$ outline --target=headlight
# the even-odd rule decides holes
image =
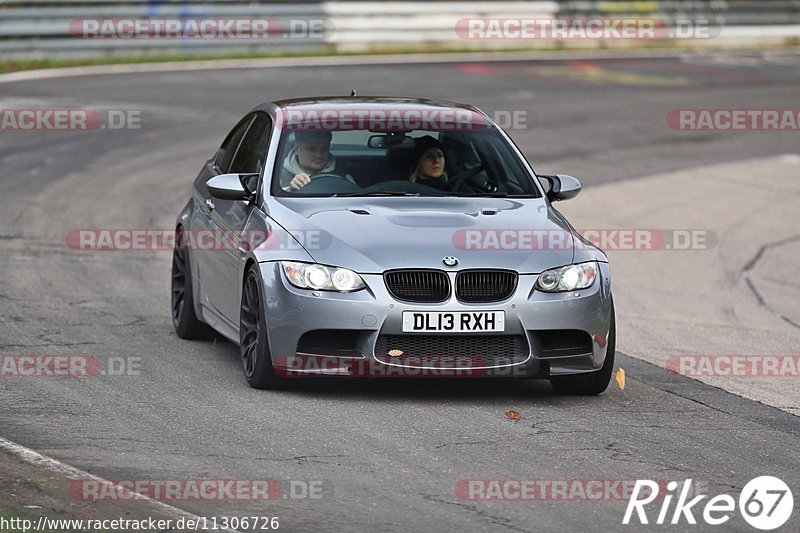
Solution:
[[[535,289],[546,292],[562,292],[588,288],[593,284],[597,274],[597,266],[596,262],[591,262],[579,264],[569,265],[563,267],[542,272],[539,276],[535,285]]]
[[[356,273],[347,269],[307,263],[285,261],[281,261],[281,265],[286,276],[290,283],[296,287],[306,289],[348,292],[363,289],[365,284],[362,278]]]

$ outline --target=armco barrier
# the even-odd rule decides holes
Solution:
[[[51,0],[0,0],[0,58],[35,58],[122,55],[228,54],[244,52],[266,53],[283,51],[353,51],[428,47],[477,50],[527,47],[614,46],[623,44],[565,40],[467,39],[456,30],[459,21],[477,18],[515,19],[596,18],[626,17],[658,20],[668,25],[694,20],[709,21],[721,29],[715,38],[699,44],[724,45],[776,43],[797,43],[800,38],[800,0],[697,1],[693,0],[657,1],[403,1],[339,1],[317,2],[239,0],[188,1],[172,0],[83,0],[55,2]],[[182,21],[184,25],[199,20],[225,21],[235,19],[269,21],[269,36],[255,35],[251,38],[204,38],[158,34],[135,38],[88,38],[76,30],[80,21],[86,19],[120,25],[120,21]]]
[[[0,0],[0,57],[50,57],[153,54],[221,54],[246,51],[292,49],[321,49],[330,31],[295,39],[234,39],[160,38],[156,36],[144,38],[84,38],[79,32],[81,21],[106,21],[119,27],[121,21],[151,20],[172,21],[211,20],[266,20],[277,26],[288,25],[290,21],[330,20],[323,12],[321,3],[220,1],[202,3],[190,3],[175,1],[109,0],[95,0],[54,3],[39,1],[21,3]]]

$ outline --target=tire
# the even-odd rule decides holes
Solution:
[[[250,386],[257,389],[275,390],[285,388],[288,380],[276,374],[272,365],[272,360],[268,342],[261,277],[258,265],[253,265],[247,272],[243,286],[240,313],[240,351],[245,378]]]
[[[606,390],[610,382],[613,372],[615,356],[615,344],[616,334],[614,305],[612,299],[611,308],[611,320],[608,338],[606,358],[601,369],[590,373],[568,376],[555,376],[550,378],[551,385],[556,392],[560,394],[577,395],[598,395]]]
[[[197,318],[195,313],[191,277],[190,254],[184,243],[183,228],[178,228],[176,232],[175,245],[173,252],[171,288],[171,313],[174,329],[180,338],[190,340],[208,340],[214,337],[214,332],[212,328]]]

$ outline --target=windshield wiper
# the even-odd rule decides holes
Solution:
[[[537,196],[529,193],[511,194],[504,192],[486,192],[484,193],[453,193],[454,196],[465,197],[475,197],[510,198],[536,198]]]
[[[422,194],[418,192],[389,191],[388,191],[374,191],[370,192],[364,192],[342,193],[336,193],[331,196],[335,197],[339,197],[382,196],[422,196]]]

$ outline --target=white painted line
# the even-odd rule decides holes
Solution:
[[[132,500],[149,504],[153,506],[161,513],[169,518],[178,519],[183,518],[197,520],[201,517],[165,503],[131,491],[109,481],[61,462],[55,459],[43,455],[23,446],[0,437],[0,451],[5,451],[26,463],[43,468],[55,473],[63,475],[69,479],[78,480],[89,480],[96,481],[113,486],[130,494]],[[235,530],[221,530],[233,533],[239,533]]]
[[[558,61],[604,59],[676,58],[694,54],[703,55],[702,52],[688,52],[684,50],[590,51],[550,52],[524,51],[518,52],[443,53],[427,54],[390,54],[331,56],[318,56],[283,58],[239,59],[184,61],[156,63],[113,64],[30,70],[0,74],[0,83],[95,75],[170,72],[186,72],[207,70],[285,68],[328,66],[391,65],[408,64],[476,62],[541,61]]]

